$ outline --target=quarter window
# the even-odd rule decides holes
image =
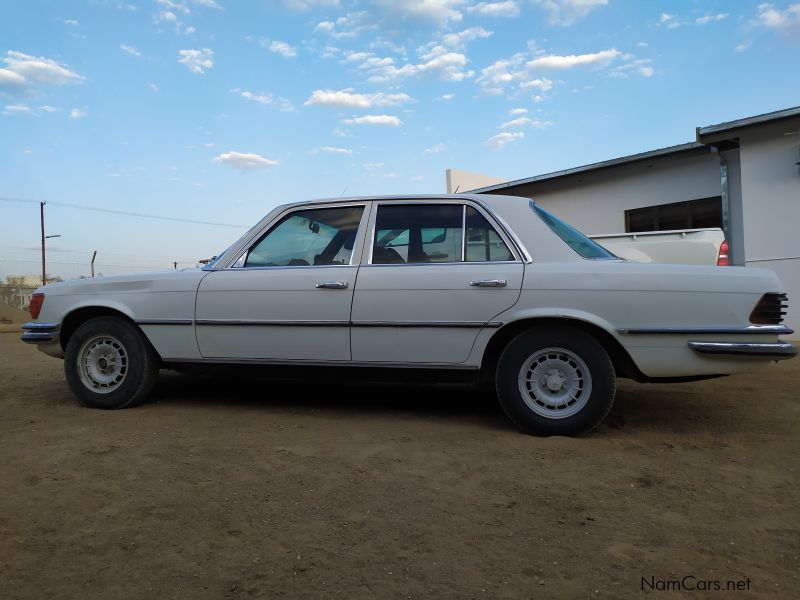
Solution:
[[[513,261],[514,258],[508,247],[496,231],[482,214],[472,207],[467,206],[466,210],[465,225],[466,223],[465,254],[467,262],[500,261]]]
[[[245,260],[244,267],[335,265],[345,265],[350,263],[359,223],[363,212],[363,206],[351,207],[316,209],[296,211],[284,217],[252,247]]]
[[[488,221],[475,208],[451,204],[404,204],[379,206],[376,219],[375,235],[373,241],[372,264],[428,263],[481,262],[493,260],[508,261],[515,260],[506,245]],[[463,231],[466,224],[466,237]]]

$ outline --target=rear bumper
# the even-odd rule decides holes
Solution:
[[[751,358],[762,358],[772,360],[783,360],[792,358],[798,354],[797,348],[789,342],[774,342],[770,343],[756,342],[717,342],[689,341],[688,346],[694,351],[702,354],[721,355],[739,356]]]
[[[31,322],[23,325],[23,333],[20,339],[24,342],[38,345],[38,349],[47,354],[59,358],[63,357],[63,351],[60,344],[60,323],[37,323]]]

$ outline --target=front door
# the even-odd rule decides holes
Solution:
[[[512,251],[509,243],[476,204],[441,201],[399,203],[395,201],[375,204],[370,231],[374,231],[360,269],[353,302],[351,335],[353,360],[360,362],[420,363],[456,364],[466,361],[480,329],[497,326],[494,317],[514,305],[520,294],[524,265]]]
[[[353,259],[360,245],[359,226],[366,209],[363,204],[294,210],[281,216],[240,258],[232,268],[212,272],[201,281],[196,301],[196,329],[199,348],[204,358],[240,359],[267,359],[285,361],[349,361],[351,357],[349,327],[351,307],[358,266]]]

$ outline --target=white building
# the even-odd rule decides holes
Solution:
[[[540,205],[590,235],[595,234],[708,227],[722,227],[725,232],[732,265],[770,268],[778,274],[790,297],[786,324],[800,333],[800,106],[758,116],[697,128],[694,142],[514,181],[502,182],[498,179],[451,169],[447,173],[447,191],[505,194],[534,198]]]

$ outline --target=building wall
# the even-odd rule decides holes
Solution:
[[[448,194],[457,193],[462,193],[467,191],[501,183],[505,181],[504,179],[456,169],[446,169],[446,189]]]
[[[651,160],[537,182],[491,193],[505,193],[533,198],[544,208],[590,235],[625,232],[625,210],[715,196],[720,196],[720,163],[716,153],[657,157]]]
[[[770,268],[777,273],[789,294],[790,308],[785,323],[800,333],[800,167],[796,163],[800,162],[800,136],[796,133],[800,128],[800,118],[793,123],[775,124],[744,130],[740,133],[741,176],[743,205],[745,257],[747,266]]]

